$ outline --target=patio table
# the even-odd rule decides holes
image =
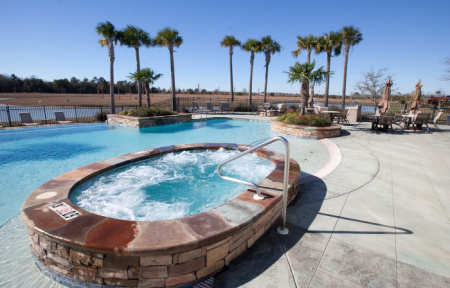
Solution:
[[[320,111],[321,114],[329,114],[329,116],[332,123],[333,121],[333,114],[338,114],[341,112],[337,111],[332,111],[329,110],[325,111]]]

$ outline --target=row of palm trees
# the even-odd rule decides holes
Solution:
[[[322,82],[321,76],[325,77],[325,88],[324,105],[328,107],[329,79],[331,74],[330,67],[331,57],[340,55],[343,45],[345,53],[344,74],[342,97],[342,107],[345,107],[346,78],[347,72],[348,54],[351,47],[362,41],[362,34],[359,29],[352,26],[347,26],[336,32],[331,31],[319,37],[313,35],[309,35],[305,37],[297,36],[297,48],[291,53],[296,57],[300,54],[302,50],[306,50],[307,54],[307,62],[303,66],[298,62],[290,68],[288,83],[292,83],[299,80],[302,84],[301,96],[308,97],[308,87],[310,81],[318,84]],[[250,58],[249,103],[252,99],[252,83],[253,65],[255,53],[264,52],[266,64],[265,65],[266,71],[265,75],[264,98],[264,102],[266,102],[267,94],[267,87],[268,69],[271,57],[275,53],[280,52],[281,46],[269,36],[264,37],[260,40],[250,39],[243,44],[232,35],[227,35],[220,43],[220,45],[229,49],[230,63],[230,73],[231,99],[234,100],[233,82],[232,61],[233,47],[239,47],[246,51],[251,53]],[[327,68],[324,72],[321,66],[317,71],[313,71],[316,62],[311,63],[310,56],[313,49],[316,54],[324,52],[327,54]],[[305,107],[301,107],[303,112]],[[306,82],[302,83],[305,78]]]
[[[297,36],[297,49],[291,52],[296,57],[300,54],[301,50],[306,50],[307,54],[307,63],[310,63],[310,55],[313,49],[316,54],[324,52],[327,54],[327,60],[326,77],[325,86],[324,105],[328,107],[329,78],[332,73],[330,70],[331,57],[341,55],[342,46],[344,46],[345,57],[344,66],[342,97],[342,107],[345,107],[345,100],[348,56],[350,48],[354,46],[363,40],[361,31],[353,26],[346,26],[336,33],[332,31],[319,37],[313,35],[309,35],[305,37]]]
[[[272,40],[271,36],[264,36],[261,40],[253,39],[249,39],[243,44],[232,35],[228,35],[220,42],[221,46],[229,48],[230,62],[230,70],[231,100],[234,100],[233,82],[232,61],[233,47],[239,47],[245,51],[251,53],[250,58],[250,70],[249,93],[249,102],[252,103],[252,84],[253,66],[255,55],[255,53],[262,52],[265,54],[265,66],[266,70],[265,74],[264,97],[264,102],[266,102],[267,95],[267,91],[268,69],[272,55],[278,52],[280,52],[281,48],[280,44],[276,41]]]
[[[129,25],[124,29],[119,31],[115,29],[114,25],[108,21],[97,24],[96,29],[97,33],[103,38],[98,41],[102,47],[108,47],[108,51],[110,63],[110,85],[111,107],[111,112],[115,114],[114,93],[114,62],[115,58],[114,47],[118,42],[131,48],[135,48],[137,65],[137,71],[131,74],[130,78],[138,82],[138,90],[139,106],[142,106],[142,99],[141,82],[145,83],[147,93],[147,105],[150,106],[149,90],[149,86],[161,76],[161,74],[156,74],[153,70],[146,68],[141,71],[140,66],[139,49],[143,46],[147,47],[154,46],[168,47],[170,53],[172,94],[173,104],[173,110],[176,110],[175,91],[174,58],[173,57],[174,47],[178,47],[182,44],[183,40],[176,29],[169,28],[165,28],[158,32],[155,38],[151,39],[148,33],[137,27]]]

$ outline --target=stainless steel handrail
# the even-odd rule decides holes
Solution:
[[[283,186],[282,209],[282,226],[277,229],[278,233],[285,235],[289,232],[286,226],[287,199],[288,197],[287,193],[288,187],[289,166],[290,166],[289,156],[290,152],[289,142],[283,137],[278,136],[271,139],[249,149],[244,151],[242,153],[220,163],[217,168],[218,175],[222,178],[229,181],[247,185],[254,187],[257,193],[257,194],[253,196],[255,200],[260,200],[264,199],[258,186],[254,183],[222,175],[221,168],[222,166],[243,156],[257,150],[274,142],[279,141],[283,142],[285,146],[285,154],[284,177]]]
[[[192,113],[193,115],[196,114],[195,111],[199,114],[200,118],[200,120],[201,122],[203,118],[202,115],[202,111],[200,110],[196,107],[195,106],[192,110]],[[207,120],[207,116],[206,111],[204,112],[205,116],[205,120]]]

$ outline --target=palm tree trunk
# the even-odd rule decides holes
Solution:
[[[137,81],[138,89],[138,104],[140,108],[142,105],[142,93],[141,84],[139,80]],[[140,62],[139,51],[139,47],[135,47],[136,55],[137,67],[137,71],[139,74],[140,70]]]
[[[265,78],[264,95],[264,103],[266,103],[267,95],[267,90],[268,74],[268,69],[270,61],[270,51],[268,55],[266,52],[266,63],[265,67],[266,66]]]
[[[349,49],[346,48],[345,51],[344,72],[343,79],[342,99],[342,109],[346,108],[345,107],[345,101],[346,85],[347,67],[348,59],[348,55]]]
[[[169,47],[170,54],[171,70],[171,77],[172,93],[171,91],[172,97],[172,101],[173,105],[172,109],[173,111],[177,111],[176,102],[175,83],[174,64],[173,51],[173,47]]]
[[[328,74],[326,76],[325,90],[324,101],[324,106],[327,107],[328,107],[328,103],[329,87],[329,76],[330,68],[331,56],[331,52],[329,53],[327,53],[327,70],[326,70]]]
[[[150,94],[149,83],[145,83],[146,92],[146,96],[147,108],[150,108]]]
[[[251,106],[252,100],[252,79],[253,69],[254,57],[254,53],[252,50],[251,54],[250,63],[250,72],[249,89],[249,103]]]
[[[304,80],[301,85],[301,102],[302,100],[300,115],[304,115],[305,114],[306,102],[307,102],[308,86],[309,81],[305,80]]]
[[[233,103],[234,99],[233,82],[233,78],[232,63],[232,59],[233,49],[231,45],[229,49],[230,61],[230,80],[231,90],[230,88],[231,94],[231,100]]]
[[[110,67],[110,87],[111,107],[111,113],[114,114],[115,114],[114,94],[114,62],[115,58],[114,51],[114,44],[111,42],[109,46]]]

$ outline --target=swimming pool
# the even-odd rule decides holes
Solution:
[[[170,145],[206,142],[228,142],[254,145],[278,134],[270,132],[269,123],[243,120],[216,119],[205,122],[195,122],[153,127],[143,129],[129,128],[99,124],[89,124],[0,131],[0,180],[2,184],[0,191],[0,256],[0,264],[3,268],[0,272],[0,285],[7,287],[61,287],[38,272],[31,259],[25,226],[17,216],[23,202],[30,193],[40,185],[57,176],[87,164],[131,152]],[[319,169],[327,160],[329,154],[320,141],[287,137],[291,147],[291,155],[302,167],[302,177]],[[269,149],[284,153],[282,143],[269,145]],[[14,254],[9,252],[12,247],[17,247]]]
[[[31,192],[42,184],[59,175],[90,163],[99,161],[119,155],[152,148],[170,145],[209,142],[234,143],[255,145],[270,137],[277,135],[269,130],[269,123],[256,121],[221,119],[213,119],[208,121],[183,123],[139,129],[101,124],[95,124],[75,125],[0,131],[0,138],[0,197],[0,226],[19,213],[22,203]],[[320,141],[287,137],[291,147],[291,155],[300,165],[303,171],[310,174],[322,166],[327,159],[327,151]],[[284,154],[281,142],[266,147]]]

